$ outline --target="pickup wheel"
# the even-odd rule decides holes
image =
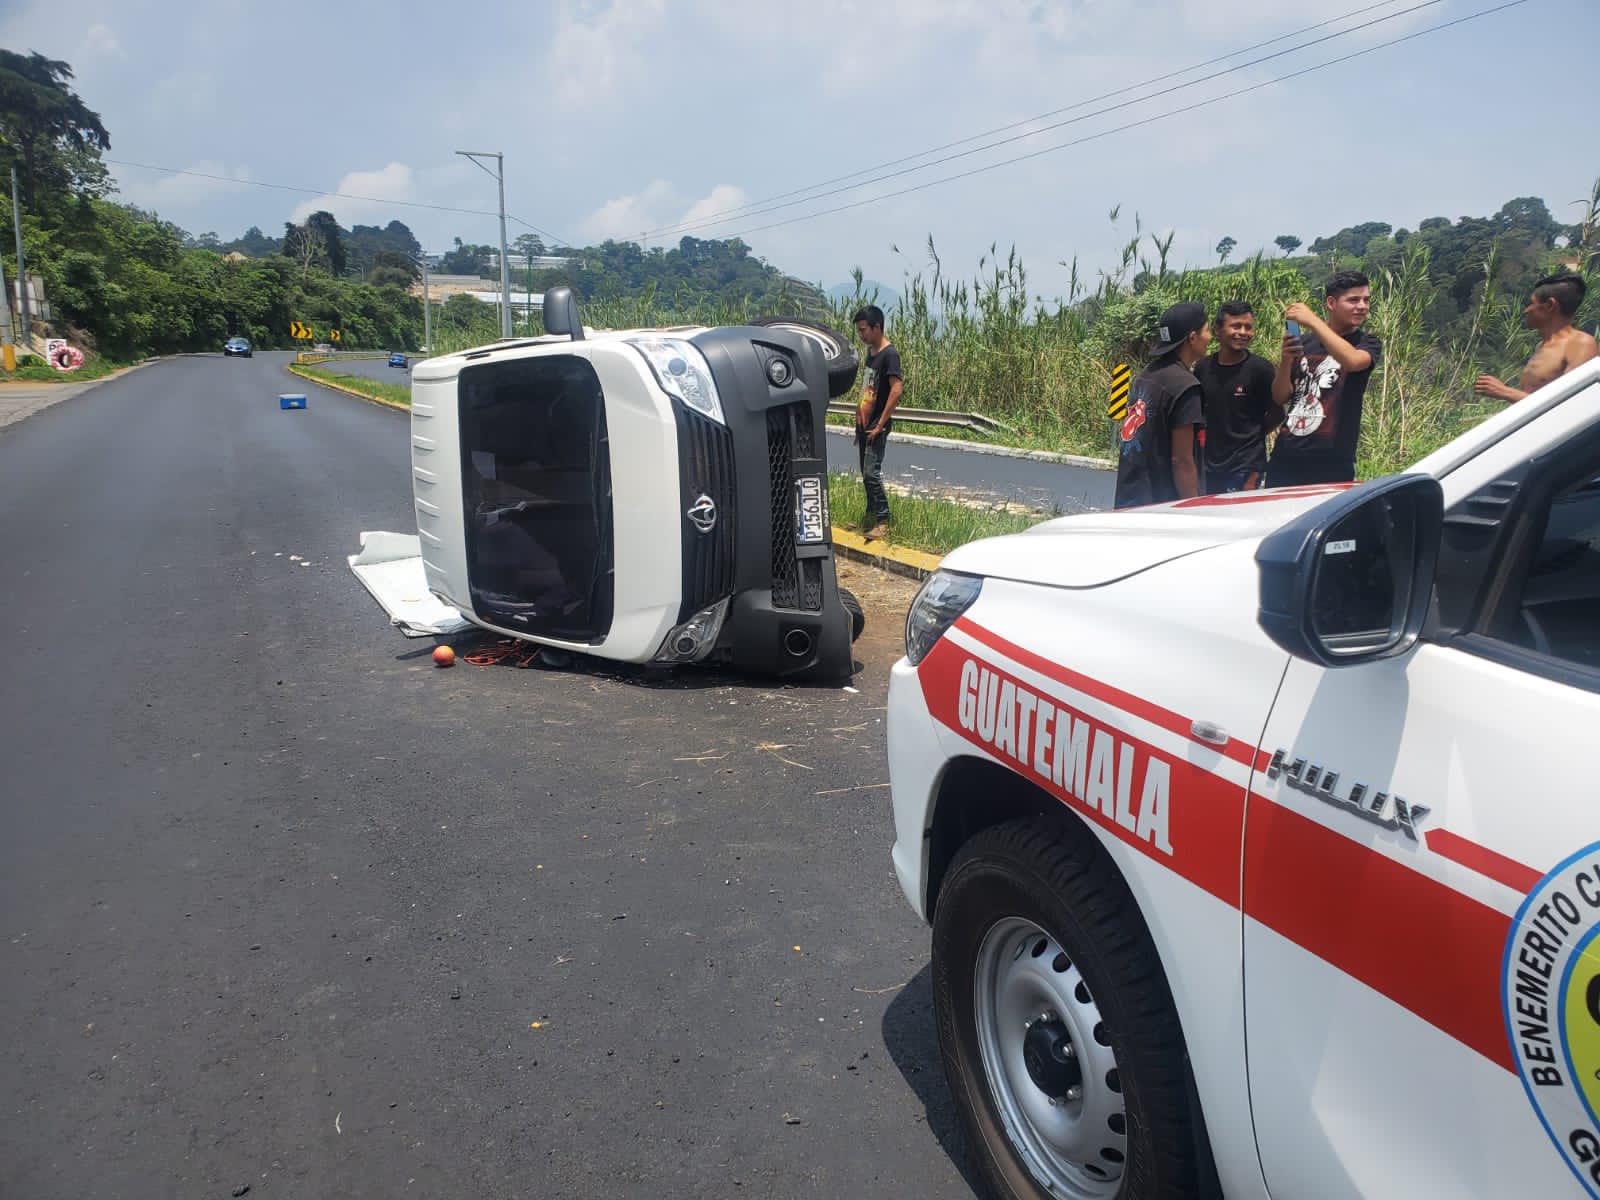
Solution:
[[[1160,963],[1141,915],[1120,875],[1092,841],[1063,840],[1058,832],[1038,822],[1017,820],[982,831],[957,854],[938,896],[933,928],[933,994],[942,1058],[969,1145],[993,1196],[1149,1200],[1200,1195],[1201,1172],[1187,1089],[1185,1044]]]
[[[853,644],[864,630],[865,616],[864,611],[857,597],[851,592],[843,588],[839,588],[838,592],[842,605],[849,616],[850,624],[850,639]]]
[[[751,326],[783,329],[811,340],[822,348],[826,365],[830,399],[837,399],[849,393],[854,384],[858,368],[858,358],[850,343],[829,327],[819,323],[799,318],[769,316],[756,318],[750,322]]]

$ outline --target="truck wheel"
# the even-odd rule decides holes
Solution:
[[[1200,1188],[1199,1157],[1187,1095],[1186,1049],[1161,965],[1140,913],[1119,874],[1091,841],[1066,841],[1042,823],[1016,820],[977,834],[956,856],[937,897],[932,954],[935,1012],[944,1067],[973,1156],[995,1196],[1139,1200],[1196,1196]]]
[[[838,592],[842,605],[850,617],[851,642],[856,641],[864,630],[865,620],[864,612],[858,598],[851,592],[841,587]]]
[[[830,399],[836,399],[849,393],[854,385],[858,367],[858,358],[850,343],[833,330],[822,324],[799,318],[770,316],[756,318],[750,322],[751,326],[782,329],[809,339],[822,348],[827,370]]]

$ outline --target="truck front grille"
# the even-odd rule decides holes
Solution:
[[[733,590],[736,528],[735,456],[730,430],[679,405],[675,405],[678,426],[683,523],[683,595],[680,621],[731,594]],[[703,495],[714,504],[715,522],[709,531],[701,533],[689,513]]]
[[[771,557],[772,601],[775,607],[820,612],[823,603],[822,564],[818,558],[798,559],[795,550],[794,510],[795,498],[793,462],[798,448],[802,456],[809,455],[812,439],[809,424],[811,417],[805,405],[795,404],[769,410],[767,418],[771,516]]]

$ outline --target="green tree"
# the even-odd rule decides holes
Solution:
[[[401,252],[393,250],[380,250],[374,256],[365,281],[376,287],[390,286],[405,290],[420,278],[420,270],[414,261]]]
[[[322,255],[328,269],[334,275],[343,275],[347,265],[347,258],[343,245],[342,231],[335,217],[327,211],[320,210],[310,214],[305,223],[305,227],[316,232],[322,240]]]
[[[1219,258],[1219,263],[1225,263],[1227,259],[1237,245],[1236,240],[1230,236],[1224,236],[1219,242],[1215,248]]]
[[[98,114],[87,107],[69,85],[74,73],[66,62],[49,59],[35,52],[26,56],[0,48],[0,168],[17,167],[29,209],[56,204],[72,194],[95,198],[109,191],[109,178],[98,156],[110,147],[110,138]]]
[[[1292,235],[1280,235],[1273,239],[1283,256],[1287,257],[1292,255],[1302,244],[1301,239]]]

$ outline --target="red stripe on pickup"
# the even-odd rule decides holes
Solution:
[[[1092,823],[1235,908],[1239,907],[1239,870],[1246,790],[1199,766],[1127,734],[1111,723],[1088,717],[1050,696],[1055,725],[1048,738],[1033,720],[1025,744],[1002,745],[978,732],[984,721],[975,715],[984,700],[1009,687],[1014,705],[1019,691],[1038,701],[1039,691],[1015,675],[942,638],[919,666],[918,677],[930,715],[949,730],[988,753]],[[1083,750],[1090,755],[1101,736],[1108,738],[1114,795],[1104,801],[1116,814],[1094,801],[1093,772],[1075,759],[1073,777],[1059,783],[1037,767],[1039,755],[1054,770],[1054,742],[1066,721],[1072,729],[1087,727]],[[1147,777],[1153,764],[1168,777],[1160,826],[1171,853],[1159,846],[1154,831],[1140,837]],[[968,692],[973,711],[962,721],[962,669],[971,661],[990,679],[982,691]],[[1082,769],[1088,795],[1078,794],[1075,778]],[[1023,741],[1019,719],[1011,742]]]
[[[1115,836],[1224,901],[1239,907],[1240,834],[1244,833],[1243,910],[1248,916],[1390,999],[1507,1070],[1514,1069],[1497,985],[1512,918],[1357,840],[1251,791],[1247,819],[1240,788],[1107,724],[1115,737],[1171,764],[1170,857],[1022,762],[1019,772]],[[1051,661],[963,618],[956,625],[968,636],[1042,675],[1195,742],[1185,717]],[[960,672],[967,658],[1019,687],[1028,688],[1000,667],[942,639],[921,666],[919,677],[931,716],[974,745],[1005,758],[959,720]],[[1426,849],[1525,894],[1541,873],[1444,829],[1425,833]],[[1222,753],[1262,771],[1270,757],[1233,738]]]
[[[1244,875],[1245,913],[1314,955],[1369,986],[1505,1069],[1514,1070],[1498,985],[1510,917],[1283,806],[1252,793],[1248,815]]]
[[[1224,748],[1196,738],[1192,731],[1192,720],[1113,686],[1044,658],[963,617],[955,622],[955,628],[1036,672],[1175,733],[1199,746],[1218,752],[1244,765],[1264,769],[1267,759],[1263,758],[1258,765],[1255,747],[1232,737]]]
[[[1424,839],[1429,849],[1438,854],[1506,886],[1523,895],[1531,891],[1543,876],[1540,872],[1448,830],[1432,829],[1425,832]]]

